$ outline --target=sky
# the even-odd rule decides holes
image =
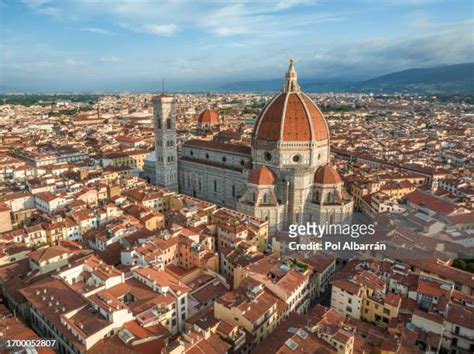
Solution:
[[[325,79],[362,80],[405,69],[462,63],[474,61],[474,25],[472,1],[442,0],[258,0],[250,1],[216,0],[0,0],[0,90],[35,91],[160,90],[163,76],[168,90],[204,90],[231,82],[283,78],[290,56],[295,58],[299,77]]]

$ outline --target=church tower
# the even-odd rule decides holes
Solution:
[[[155,141],[156,167],[156,184],[161,187],[178,192],[178,181],[177,170],[178,166],[176,140],[176,119],[175,102],[172,96],[163,94],[153,97],[153,111],[154,119]]]

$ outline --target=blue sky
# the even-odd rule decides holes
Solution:
[[[473,61],[473,6],[471,1],[375,0],[344,1],[340,0],[232,1],[171,0],[167,1],[136,0],[0,0],[0,85],[2,89],[31,90],[152,90],[156,85],[161,86],[161,77],[165,77],[167,87],[172,90],[202,89],[229,82],[283,77],[290,56],[296,58],[299,76],[319,78],[367,79],[382,74],[414,67],[424,67]]]

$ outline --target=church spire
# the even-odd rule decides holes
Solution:
[[[286,79],[285,84],[283,88],[283,92],[296,92],[300,91],[300,88],[297,82],[297,73],[294,66],[294,60],[292,57],[290,60],[290,64],[288,70],[286,74]]]

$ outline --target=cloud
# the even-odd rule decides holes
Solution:
[[[174,24],[166,24],[162,25],[147,25],[143,27],[143,31],[148,33],[160,35],[165,36],[169,36],[175,34],[178,30],[178,26]]]
[[[204,17],[201,22],[200,25],[206,28],[213,33],[219,36],[226,36],[248,34],[254,33],[254,28],[256,23],[264,21],[262,16],[256,16],[252,19],[247,18],[248,14],[243,4],[232,4],[225,7],[218,9]]]
[[[23,3],[28,6],[33,7],[38,7],[42,6],[51,2],[51,0],[22,0],[22,4]]]
[[[72,58],[68,58],[64,60],[64,62],[65,64],[73,66],[82,65],[85,63]]]
[[[56,19],[62,19],[63,17],[63,12],[61,8],[56,6],[50,6],[48,5],[52,2],[49,0],[22,0],[23,5],[24,4],[37,13],[41,15],[44,15],[52,17]]]
[[[151,34],[166,37],[172,36],[173,34],[177,33],[179,29],[177,25],[173,24],[147,24],[143,25],[143,24],[137,26],[127,23],[122,23],[118,25],[125,29],[136,33],[140,33]]]
[[[471,35],[472,21],[466,21],[438,26],[438,30],[394,39],[390,38],[369,38],[353,42],[340,41],[338,44],[326,46],[324,51],[314,52],[305,62],[305,70],[316,76],[325,76],[342,77],[355,74],[363,78],[411,68],[430,67],[448,64],[454,64],[474,61],[474,53],[472,49],[472,39]]]
[[[26,0],[24,7],[38,15],[38,9],[59,8],[57,16],[63,15],[63,20],[72,14],[77,18],[73,21],[44,21],[44,32],[78,29],[77,37],[67,42],[53,34],[43,37],[43,32],[25,31],[11,23],[12,32],[0,46],[4,62],[10,69],[5,71],[5,81],[15,82],[18,77],[28,84],[30,77],[15,64],[19,63],[27,68],[36,60],[41,63],[30,68],[36,72],[29,76],[40,84],[42,79],[49,78],[74,89],[81,82],[138,82],[137,87],[148,80],[165,76],[168,82],[226,81],[268,78],[279,78],[286,70],[288,57],[295,56],[301,77],[364,79],[386,73],[414,67],[424,67],[473,61],[472,44],[472,20],[459,21],[460,17],[470,19],[469,13],[457,8],[445,14],[436,7],[422,7],[398,5],[396,1],[391,1],[390,10],[374,1],[365,0],[371,9],[362,9],[360,5],[329,6],[328,2],[299,0],[258,1],[238,0],[234,1],[178,0],[174,1],[126,0],[80,0],[68,1]],[[54,16],[54,10],[45,10],[45,16]],[[397,25],[392,27],[391,19],[397,19]],[[165,38],[158,42],[152,35]],[[401,0],[411,4],[419,1]],[[386,17],[390,17],[385,28]]]
[[[274,8],[278,11],[281,10],[285,10],[301,5],[313,4],[317,2],[313,0],[283,0],[277,2]]]
[[[286,36],[300,34],[317,24],[327,22],[343,21],[347,19],[346,14],[342,12],[338,13],[326,12],[321,11],[317,13],[306,11],[289,12],[290,9],[308,3],[308,1],[295,1],[289,4],[284,5],[288,7],[268,6],[268,2],[258,2],[252,3],[238,2],[219,7],[211,11],[198,18],[197,26],[219,37],[234,36],[261,38],[274,41]]]
[[[171,36],[180,31],[202,31],[217,37],[236,36],[255,36],[259,37],[271,35],[275,38],[296,32],[303,27],[322,22],[338,21],[345,18],[339,14],[326,14],[322,12],[299,11],[299,9],[311,7],[319,2],[312,0],[279,0],[275,2],[262,1],[256,2],[237,0],[232,0],[224,2],[209,0],[196,1],[190,0],[169,1],[129,0],[78,0],[53,3],[58,10],[50,9],[51,5],[48,0],[25,0],[32,3],[28,6],[37,12],[42,11],[58,17],[64,14],[73,14],[78,18],[89,19],[93,16],[110,19],[110,22],[135,33],[144,33],[162,36]],[[83,31],[105,34],[101,29],[93,27],[84,27]]]
[[[101,57],[100,60],[101,62],[113,64],[117,64],[122,62],[124,61],[120,58],[115,56],[110,56],[106,57]]]
[[[84,27],[80,28],[80,31],[94,33],[105,35],[113,35],[114,33],[108,30],[102,28],[92,27]]]

